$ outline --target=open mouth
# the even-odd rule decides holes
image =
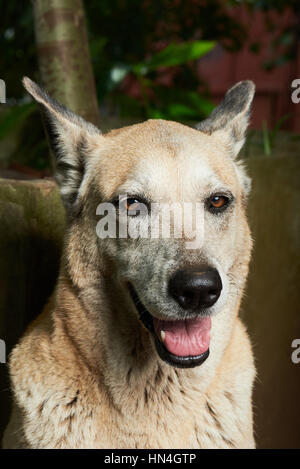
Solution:
[[[140,300],[133,286],[129,283],[129,289],[131,297],[139,314],[140,319],[146,328],[151,332],[154,337],[157,351],[161,359],[173,366],[181,368],[189,368],[201,365],[209,357],[209,350],[211,321],[210,317],[199,317],[191,319],[173,320],[164,320],[158,319],[151,315]]]

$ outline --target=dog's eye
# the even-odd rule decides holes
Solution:
[[[123,202],[123,207],[126,211],[129,216],[134,216],[138,215],[143,214],[146,212],[147,208],[145,204],[139,200],[135,198],[126,198]]]
[[[211,200],[211,205],[215,208],[220,208],[224,206],[228,202],[228,198],[227,198],[223,196],[214,196]]]
[[[209,198],[207,202],[208,210],[209,210],[214,213],[223,211],[228,206],[230,202],[230,198],[224,195],[220,194],[215,194]]]
[[[128,212],[133,211],[134,211],[138,210],[140,203],[137,199],[131,198],[127,198],[124,203],[125,207]]]

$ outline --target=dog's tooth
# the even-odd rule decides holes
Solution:
[[[164,343],[165,337],[165,333],[162,329],[161,332],[161,338]]]

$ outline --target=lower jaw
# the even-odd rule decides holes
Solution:
[[[209,356],[209,348],[201,354],[196,356],[181,356],[175,355],[168,351],[162,342],[158,339],[156,335],[154,336],[156,349],[161,359],[174,367],[181,368],[192,368],[201,365]]]
[[[165,346],[158,338],[154,330],[153,321],[151,314],[149,313],[140,301],[138,296],[135,290],[131,284],[129,284],[129,289],[130,295],[140,316],[140,320],[152,335],[154,339],[156,349],[159,356],[163,361],[172,366],[178,368],[192,368],[201,365],[209,356],[209,348],[201,354],[196,356],[181,356],[175,355],[168,351]]]

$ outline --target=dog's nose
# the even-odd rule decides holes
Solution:
[[[168,287],[169,293],[177,302],[182,308],[195,310],[209,308],[218,300],[222,289],[222,282],[218,271],[214,268],[206,266],[201,266],[178,271],[170,278]]]

